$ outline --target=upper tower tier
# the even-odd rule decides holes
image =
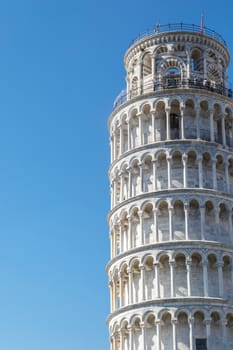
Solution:
[[[224,40],[219,34],[205,27],[200,33],[200,26],[181,24],[157,25],[152,31],[148,31],[139,36],[132,44],[127,51],[124,58],[124,63],[126,71],[126,90],[122,92],[115,101],[114,107],[117,107],[127,101],[138,96],[153,92],[163,91],[167,89],[204,89],[232,98],[232,92],[229,88],[228,83],[227,70],[230,60],[230,56]]]

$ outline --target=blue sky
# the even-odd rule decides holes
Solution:
[[[152,28],[157,21],[164,23],[180,21],[199,24],[202,10],[205,14],[205,24],[223,35],[233,54],[232,21],[233,6],[231,1],[212,1],[150,1],[114,1],[34,0],[3,0],[0,4],[0,350],[108,350],[108,334],[105,321],[109,311],[109,298],[105,266],[109,258],[109,239],[106,218],[109,208],[109,187],[107,173],[109,162],[109,141],[107,127],[107,119],[111,111],[113,101],[124,85],[123,55],[132,39],[147,28]],[[229,72],[232,78],[232,67]]]

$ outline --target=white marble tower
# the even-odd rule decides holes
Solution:
[[[111,350],[233,350],[233,155],[233,97],[227,81],[227,70],[230,58],[226,44],[220,35],[205,27],[201,33],[199,26],[182,24],[160,25],[135,40],[126,52],[124,59],[127,88],[116,99],[108,124],[111,140],[111,162],[109,173],[111,188],[111,210],[108,217],[111,243],[111,259],[107,266],[111,298],[111,312],[107,321],[109,327]]]

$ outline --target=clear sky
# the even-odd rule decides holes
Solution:
[[[109,162],[109,140],[107,128],[107,120],[112,108],[113,101],[124,85],[123,55],[132,39],[147,28],[152,28],[156,22],[164,23],[173,22],[200,23],[201,11],[205,12],[205,25],[221,33],[233,55],[232,19],[233,5],[231,0],[192,1],[184,0],[148,1],[76,0],[1,0],[0,5],[0,350],[109,350],[108,335],[105,320],[109,311],[109,295],[105,266],[109,258],[109,237],[106,219],[109,208],[109,187],[107,173]],[[233,78],[232,68],[229,75]]]

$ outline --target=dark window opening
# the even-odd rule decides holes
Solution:
[[[172,113],[171,115],[170,113],[170,123],[171,135],[171,139],[179,139],[180,129],[180,117],[176,114]]]
[[[205,339],[196,339],[196,350],[207,350],[207,340]]]

